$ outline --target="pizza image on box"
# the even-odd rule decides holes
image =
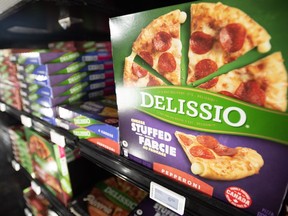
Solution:
[[[196,136],[176,131],[175,135],[191,163],[191,172],[196,175],[209,179],[216,180],[236,180],[244,178],[259,173],[260,168],[264,165],[263,157],[254,150],[250,148],[239,147],[233,148],[228,147],[220,143],[212,136],[204,135],[200,135]]]
[[[223,67],[235,61],[256,48],[263,55],[271,50],[271,37],[267,31],[259,24],[243,11],[237,8],[225,5],[221,3],[207,3],[192,3],[190,9],[190,19],[187,18],[187,13],[178,9],[167,13],[156,18],[145,27],[141,31],[133,43],[131,54],[125,58],[123,77],[123,86],[142,87],[168,85],[194,87],[217,93],[258,106],[283,112],[287,111],[287,72],[283,62],[283,58],[281,52],[277,51],[253,62],[249,62],[242,67],[237,67],[227,71],[220,72]],[[182,53],[181,26],[190,20],[190,25],[189,29],[190,33],[188,52],[184,57]],[[136,63],[135,58],[139,57],[147,64],[148,68]],[[183,65],[183,58],[188,58],[187,65]]]

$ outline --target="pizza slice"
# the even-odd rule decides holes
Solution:
[[[271,54],[266,57],[255,62],[242,68],[231,71],[225,74],[220,75],[217,79],[217,83],[211,88],[208,89],[208,90],[220,93],[253,104],[267,108],[271,109],[285,112],[287,108],[287,72],[283,60],[281,52],[276,52]]]
[[[180,85],[181,60],[182,54],[181,52],[182,48],[182,44],[180,38],[180,27],[182,23],[184,23],[187,17],[187,14],[177,9],[161,16],[155,19],[144,28],[141,31],[139,35],[132,45],[132,51],[138,55],[146,62],[155,70],[169,81],[174,85]]]
[[[204,135],[200,135],[196,136],[176,131],[175,135],[177,139],[191,163],[191,170],[193,174],[201,176],[201,177],[213,180],[236,180],[244,178],[259,173],[260,170],[264,163],[262,156],[254,150],[250,148],[242,147],[231,148],[219,143],[217,139],[212,136]]]
[[[139,87],[156,86],[165,85],[165,84],[162,80],[157,77],[153,75],[134,61],[134,59],[135,55],[131,54],[130,56],[125,58],[124,68],[123,81],[124,86]]]
[[[224,65],[235,60],[257,46],[259,52],[263,53],[268,52],[271,48],[270,41],[271,37],[264,28],[245,13],[237,8],[231,7],[218,2],[219,3],[205,3],[191,4],[191,23],[190,27],[191,31],[189,45],[188,56],[189,60],[187,82],[189,84],[214,72],[219,68]],[[213,87],[218,82],[217,78],[215,78],[201,85],[200,87],[205,89]]]

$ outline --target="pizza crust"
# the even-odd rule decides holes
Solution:
[[[141,77],[136,76],[132,71],[132,65],[134,64],[143,69],[144,70],[141,66],[134,62],[134,57],[135,59],[136,54],[132,52],[132,53],[130,56],[125,58],[124,68],[123,81],[124,86],[129,87],[127,86],[134,87],[146,87],[150,85],[149,82],[150,84],[153,80],[153,83],[157,83],[157,85],[165,85],[165,84],[162,80],[157,77],[153,75],[147,71],[147,73],[145,76]]]
[[[213,46],[209,52],[198,54],[193,52],[190,46],[188,55],[189,61],[189,68],[187,80],[187,84],[188,84],[196,80],[195,75],[195,65],[200,61],[204,59],[210,59],[217,63],[218,68],[236,59],[256,47],[258,47],[258,51],[262,53],[268,52],[271,48],[270,41],[271,37],[266,30],[244,12],[239,9],[225,5],[219,2],[220,3],[205,3],[191,4],[191,34],[198,31],[210,35],[213,39]],[[246,33],[245,39],[242,48],[234,52],[228,52],[223,49],[220,42],[220,31],[229,24],[233,24],[238,23],[244,26]]]
[[[246,82],[250,80],[255,80],[261,86],[265,86],[265,100],[264,107],[280,111],[285,112],[287,108],[287,72],[283,60],[281,52],[275,52],[266,57],[255,62],[242,68],[231,71],[218,77],[218,81],[216,85],[208,90],[215,92],[227,91],[234,94],[237,89],[241,83]]]
[[[198,175],[204,178],[215,180],[219,180],[228,181],[241,179],[250,176],[257,174],[260,170],[264,163],[262,156],[254,150],[250,148],[240,147],[236,147],[237,153],[232,156],[220,156],[211,149],[208,151],[212,152],[215,158],[211,159],[204,158],[200,157],[196,157],[191,155],[190,151],[193,146],[203,146],[197,141],[196,136],[176,131],[175,135],[177,139],[184,151],[186,155],[191,163],[191,171],[194,175]]]
[[[161,16],[155,19],[149,24],[144,28],[142,30],[137,38],[133,44],[132,51],[139,55],[141,58],[141,52],[145,51],[151,55],[153,59],[153,63],[151,67],[163,76],[174,85],[180,85],[181,61],[182,54],[181,52],[182,48],[182,44],[180,40],[180,25],[185,22],[187,16],[186,13],[181,11],[177,9]],[[164,51],[158,51],[154,49],[153,44],[153,40],[158,32],[166,32],[171,35],[172,39],[171,41],[171,45],[169,49]],[[164,53],[171,53],[175,60],[176,66],[175,70],[168,72],[164,73],[160,71],[159,64],[159,57]]]

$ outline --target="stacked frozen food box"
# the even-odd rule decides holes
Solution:
[[[70,155],[70,160],[74,160],[77,159],[77,155],[71,159],[71,149],[61,147],[50,142],[48,137],[33,130],[29,128],[25,127],[24,129],[27,142],[32,159],[33,166],[35,173],[35,178],[39,180],[53,195],[59,199],[59,201],[66,206],[73,195],[72,186],[70,180],[70,176],[68,166],[68,155]]]
[[[115,95],[111,95],[107,96],[104,96],[95,100],[76,103],[72,105],[60,105],[57,110],[58,115],[56,121],[56,125],[60,127],[64,128],[72,133],[81,139],[87,140],[91,142],[116,154],[120,155],[119,133],[118,120],[118,112],[116,103],[116,99]]]
[[[24,132],[24,129],[22,125],[13,125],[15,126],[10,126],[8,129],[9,136],[10,138],[13,155],[15,160],[31,175],[32,175],[34,171],[32,162],[32,158],[30,152]]]
[[[62,52],[73,51],[85,52],[102,51],[106,51],[110,52],[111,50],[111,42],[109,41],[56,41],[48,44],[49,49],[53,51],[58,51]]]
[[[254,0],[231,1],[225,0],[213,1],[195,1],[118,17],[110,18],[110,25],[120,130],[121,138],[120,142],[125,143],[125,154],[129,159],[146,166],[158,173],[191,189],[215,198],[241,211],[254,215],[278,215],[283,205],[283,201],[287,193],[288,134],[287,83],[287,73],[288,47],[286,41],[288,31],[280,27],[286,25],[287,15],[284,10],[279,10],[283,5]]]
[[[47,52],[43,53],[33,52],[20,53],[13,56],[17,64],[18,73],[18,77],[21,82],[21,93],[23,106],[23,110],[32,114],[50,123],[55,125],[56,107],[61,104],[69,104],[83,100],[83,101],[100,96],[114,94],[114,76],[111,52],[101,51],[97,52],[84,53],[76,52]]]
[[[45,216],[49,215],[49,210],[51,207],[50,203],[49,202],[42,194],[38,195],[35,193],[31,187],[30,187],[23,189],[23,196],[26,204],[31,214],[37,216]],[[25,213],[25,215],[29,215],[27,210]]]
[[[9,56],[9,50],[2,50],[0,53],[0,100],[5,102],[7,104],[19,110],[23,109],[22,108],[20,94],[19,87],[20,85],[17,76],[17,70],[16,65],[12,62],[10,61]]]
[[[71,207],[72,211],[75,215],[90,216],[114,216],[119,215],[124,216],[128,216],[131,211],[148,195],[147,192],[128,182],[118,177],[113,176],[97,182],[88,190],[83,193],[77,199],[73,201]]]

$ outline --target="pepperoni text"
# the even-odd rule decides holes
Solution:
[[[195,101],[191,100],[187,101],[185,99],[177,98],[177,99],[170,97],[166,97],[159,95],[153,95],[146,92],[140,92],[141,96],[141,102],[140,106],[146,108],[153,108],[158,110],[162,110],[168,112],[175,113],[188,116],[192,118],[198,117],[206,121],[211,121],[219,123],[224,122],[228,125],[234,127],[240,127],[244,125],[246,121],[246,114],[243,110],[238,107],[233,106],[225,108],[222,106],[216,104],[212,105],[208,103],[199,103]],[[233,113],[236,112],[239,116],[237,120],[231,120],[231,113]]]

